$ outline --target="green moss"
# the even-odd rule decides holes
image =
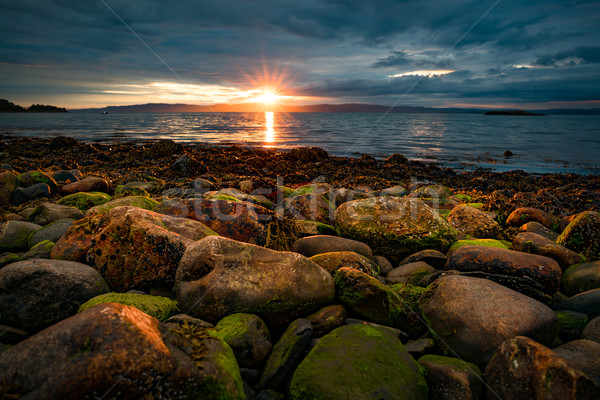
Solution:
[[[466,205],[470,207],[477,208],[481,208],[483,207],[483,203],[467,203]]]
[[[18,254],[10,253],[5,253],[0,255],[0,268],[1,268],[9,264],[16,262],[21,261],[21,259]]]
[[[43,241],[38,243],[29,250],[31,250],[43,248],[48,252],[50,252],[55,243],[49,240],[45,240]]]
[[[249,324],[256,317],[252,314],[236,313],[235,314],[231,314],[221,319],[217,324],[212,332],[217,336],[224,340],[225,342],[230,343],[234,340],[244,336],[248,331]]]
[[[297,194],[295,190],[285,186],[277,186],[277,191],[282,193],[284,198],[296,196]]]
[[[390,286],[390,289],[394,291],[400,298],[403,301],[413,310],[419,310],[418,302],[420,298],[428,289],[423,287],[407,284],[395,284]]]
[[[493,239],[474,239],[470,240],[460,240],[453,243],[449,250],[449,254],[455,251],[459,248],[463,246],[470,245],[475,245],[491,247],[509,249],[511,246],[506,244],[511,242],[505,242]]]
[[[122,185],[117,186],[117,187],[115,191],[115,195],[117,195],[121,197],[140,196],[149,197],[149,193],[145,190],[141,188],[135,187],[125,187]]]
[[[164,297],[129,293],[118,293],[112,292],[97,296],[80,306],[78,313],[96,305],[104,303],[119,303],[135,307],[144,312],[162,321],[166,320],[178,311],[177,302]]]
[[[561,328],[572,328],[577,329],[581,331],[585,328],[589,320],[588,316],[586,315],[582,318],[575,316],[568,312],[560,311],[556,311],[555,313],[559,321]]]
[[[480,369],[476,365],[456,358],[429,354],[421,357],[416,361],[420,364],[423,364],[423,362],[428,362],[436,364],[453,368],[455,370],[463,372],[470,371],[482,378],[482,374]]]
[[[446,220],[447,220],[449,215],[451,212],[451,210],[447,209],[439,209],[438,212],[441,217]]]
[[[111,201],[111,196],[105,193],[99,192],[81,192],[68,195],[60,199],[57,204],[65,205],[74,207],[82,211],[85,211],[92,207],[100,205]]]
[[[301,195],[309,193],[311,193],[314,191],[315,185],[308,184],[310,185],[306,185],[296,188],[295,191],[295,195]]]
[[[93,212],[97,214],[104,214],[116,207],[121,206],[129,206],[136,207],[148,210],[152,210],[159,204],[156,201],[144,196],[129,196],[131,197],[126,197],[115,199],[100,205],[93,207]]]
[[[462,194],[456,194],[455,197],[456,197],[462,201],[470,201],[472,198],[473,197],[468,195]]]
[[[379,398],[376,393],[385,393],[386,397],[400,400],[417,399],[422,400],[427,399],[428,389],[420,367],[408,353],[397,337],[390,330],[372,327],[368,325],[356,324],[341,327],[324,336],[298,367],[293,376],[289,392],[289,400],[344,399],[364,399]]]
[[[235,387],[235,393],[233,393],[225,387],[221,391],[217,391],[218,395],[215,399],[239,399],[244,398],[244,390],[243,383],[238,365],[233,351],[229,345],[211,332],[207,332],[216,339],[219,340],[223,348],[222,351],[213,354],[216,364],[233,380]]]
[[[240,200],[232,196],[226,195],[220,194],[222,195],[212,195],[207,197],[207,199],[216,200],[223,200],[228,201],[239,202]]]

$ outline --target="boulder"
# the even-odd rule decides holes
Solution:
[[[324,235],[336,235],[337,233],[333,226],[314,221],[304,220],[295,220],[294,223],[297,233],[299,237],[303,238],[307,236]]]
[[[21,261],[21,260],[20,256],[14,253],[1,253],[0,256],[0,268],[2,268],[7,265],[16,262]]]
[[[576,295],[567,299],[561,301],[553,307],[556,310],[567,310],[579,312],[587,314],[590,319],[600,316],[600,289],[594,289]]]
[[[419,310],[413,307],[402,299],[389,287],[378,280],[354,268],[344,267],[335,272],[334,278],[337,300],[351,312],[362,317],[380,324],[400,329],[412,336],[418,336],[425,332],[426,328],[420,320]]]
[[[584,257],[577,253],[567,248],[557,244],[557,243],[543,236],[533,233],[525,232],[523,233],[519,233],[513,240],[513,249],[518,251],[536,254],[551,258],[557,261],[563,270],[565,270],[572,265],[585,261]]]
[[[486,398],[519,399],[591,400],[600,398],[600,391],[593,381],[579,370],[571,367],[567,361],[548,348],[527,337],[517,336],[502,343],[486,367],[485,376],[488,389]]]
[[[555,311],[560,324],[560,329],[558,335],[559,339],[564,343],[581,338],[584,329],[590,320],[586,314],[573,311]]]
[[[93,207],[87,211],[86,215],[97,214],[104,214],[116,207],[123,206],[135,207],[148,210],[153,210],[159,203],[147,197],[143,196],[130,196],[116,199],[110,201]]]
[[[417,262],[424,262],[436,269],[441,269],[445,265],[447,261],[447,257],[442,253],[436,250],[430,250],[426,250],[420,251],[409,256],[402,260],[399,264],[399,266]]]
[[[539,209],[527,207],[522,207],[515,210],[507,217],[506,224],[510,226],[520,227],[529,222],[534,221],[539,223],[549,229],[554,229],[558,224],[558,218]]]
[[[481,399],[484,392],[484,385],[483,376],[480,369],[475,365],[455,358],[429,354],[421,357],[418,361],[419,365],[425,369],[425,377],[429,391],[429,399],[453,399],[476,400]]]
[[[165,297],[133,293],[120,293],[110,292],[94,297],[84,303],[79,307],[78,312],[82,312],[99,304],[110,303],[118,303],[134,307],[147,314],[161,321],[165,321],[172,316],[178,311],[177,302]]]
[[[576,264],[571,266],[563,273],[562,284],[565,294],[571,296],[590,290],[600,288],[600,261],[593,262]]]
[[[153,211],[168,215],[191,218],[204,224],[220,235],[236,240],[259,245],[265,245],[267,236],[267,224],[272,221],[273,213],[265,208],[248,202],[221,200],[197,199],[173,199],[159,204]]]
[[[381,196],[391,196],[400,197],[404,196],[409,193],[408,192],[405,188],[399,185],[395,185],[397,186],[390,187],[379,191],[378,195]]]
[[[596,384],[600,389],[600,343],[589,340],[581,339],[566,343],[554,349],[557,355],[565,359],[570,366],[583,372],[596,383]]]
[[[420,298],[419,305],[424,317],[439,340],[439,345],[445,353],[449,352],[467,361],[483,366],[491,357],[496,348],[504,341],[518,335],[525,335],[548,345],[554,341],[559,329],[559,322],[554,312],[544,304],[512,290],[488,280],[457,275],[438,278]]]
[[[34,232],[43,227],[33,223],[21,221],[7,221],[9,222],[0,223],[0,252],[13,251],[18,251],[27,250],[29,247],[29,236]]]
[[[67,319],[35,335],[4,352],[0,361],[0,381],[10,382],[24,398],[47,399],[65,399],[105,397],[125,399],[153,398],[158,399],[218,398],[243,399],[243,391],[238,369],[230,349],[217,339],[205,333],[198,337],[196,347],[186,346],[183,351],[163,337],[160,324],[157,320],[133,307],[112,303],[99,305]],[[178,331],[172,334],[183,348],[185,340],[177,336]],[[197,352],[190,351],[191,356],[183,352],[190,349]]]
[[[285,198],[282,205],[284,210],[284,215],[285,215],[293,219],[304,220],[311,220],[327,224],[331,224],[333,220],[333,205],[321,195],[316,193],[307,193],[301,195]]]
[[[74,262],[55,260],[41,260],[36,259],[9,264],[0,270],[0,324],[5,324],[23,329],[32,332],[38,331],[64,319],[76,313],[79,305],[96,296],[108,292],[108,287],[98,272],[86,265]]]
[[[545,237],[555,242],[559,236],[559,234],[547,228],[538,222],[534,221],[531,221],[521,226],[520,230],[525,232],[534,233]]]
[[[68,231],[71,226],[75,221],[74,219],[60,219],[37,230],[32,233],[29,237],[29,247],[32,247],[43,241],[50,241],[55,243]]]
[[[486,213],[476,208],[464,205],[460,205],[453,208],[448,217],[448,220],[451,226],[458,231],[478,238],[497,238],[501,231],[500,225],[490,216]]]
[[[352,251],[366,257],[371,258],[373,255],[370,247],[366,244],[355,240],[333,236],[323,235],[316,235],[298,239],[292,246],[292,251],[299,253],[307,257],[311,257],[315,255],[330,252]]]
[[[354,268],[374,277],[379,276],[379,266],[374,262],[368,258],[352,251],[339,251],[335,252],[329,252],[320,254],[310,257],[310,260],[314,262],[333,275],[334,275],[337,270],[343,267],[347,267]]]
[[[86,263],[92,266],[102,274],[111,288],[117,291],[125,291],[136,288],[142,289],[154,286],[171,286],[174,282],[177,266],[187,247],[195,241],[216,233],[195,220],[172,217],[133,207],[115,207],[103,217],[100,227],[91,233],[90,246],[86,254]],[[85,217],[92,220],[95,216]],[[65,234],[66,241],[70,238]]]
[[[78,181],[67,184],[62,187],[61,192],[62,196],[82,192],[99,192],[108,193],[109,187],[107,181],[102,178],[96,177],[88,177]]]
[[[600,259],[600,213],[593,211],[588,211],[580,214],[572,220],[559,237],[557,243],[585,256],[590,261],[594,261]]]
[[[215,327],[214,333],[224,340],[232,349],[240,367],[249,368],[261,368],[271,353],[272,347],[270,333],[264,321],[257,316],[252,314],[236,313],[227,316],[220,320]]]
[[[397,263],[407,256],[421,250],[433,249],[445,252],[455,239],[456,231],[432,209],[418,199],[389,197],[377,197],[361,200],[356,200],[344,203],[335,211],[335,220],[337,228],[342,236],[361,241],[369,245],[373,251],[386,257],[393,263]]]
[[[0,175],[0,207],[5,207],[11,204],[12,195],[18,184],[18,181],[16,176],[9,172],[2,172]]]
[[[57,259],[68,260],[80,262],[85,262],[87,252],[92,246],[92,234],[98,230],[103,221],[103,217],[94,215],[74,222],[56,243],[52,250],[51,259]]]
[[[24,173],[17,176],[18,186],[26,188],[42,183],[48,185],[52,194],[58,193],[58,187],[55,180],[49,175],[43,172],[39,171],[30,171]]]
[[[52,173],[52,177],[58,184],[58,182],[63,183],[70,183],[78,181],[79,179],[74,173],[69,171],[63,170],[59,170]]]
[[[379,267],[380,269],[380,275],[382,276],[386,276],[393,268],[393,267],[389,260],[382,256],[376,255],[372,257],[373,261],[375,261]]]
[[[51,251],[55,243],[48,240],[40,242],[30,248],[28,251],[21,255],[21,260],[40,259],[51,259]]]
[[[344,307],[340,305],[331,305],[325,307],[305,318],[312,323],[313,329],[312,334],[313,338],[317,337],[321,337],[338,327],[343,325],[347,317],[347,313]]]
[[[273,350],[270,355],[265,365],[259,384],[259,388],[279,388],[284,384],[287,377],[296,367],[300,359],[305,348],[308,344],[311,338],[312,332],[312,326],[309,320],[303,319],[297,319],[287,328],[277,343],[273,346]]]
[[[83,213],[78,209],[74,207],[51,203],[45,202],[36,207],[31,214],[27,217],[27,221],[43,226],[44,226],[61,219],[69,219],[78,220],[84,217]]]
[[[267,323],[275,323],[279,325],[314,311],[331,302],[334,297],[334,285],[331,275],[316,264],[300,254],[289,252],[280,252],[218,236],[213,236],[198,241],[189,246],[179,264],[176,278],[175,289],[180,306],[192,315],[210,322],[215,322],[227,315],[238,312],[259,314]]]
[[[74,207],[82,211],[85,211],[91,208],[108,202],[111,200],[111,196],[105,193],[97,192],[80,192],[65,196],[58,201],[57,204],[65,205]]]
[[[373,399],[400,400],[426,400],[428,391],[422,371],[394,333],[389,330],[360,324],[341,326],[323,337],[300,364],[294,373],[289,392],[289,400],[314,399],[338,399],[369,400]]]
[[[50,197],[52,195],[50,187],[44,183],[39,183],[25,188],[21,187],[18,187],[13,191],[11,199],[11,205],[17,206],[25,203],[32,200]]]
[[[582,338],[594,341],[600,344],[600,317],[595,317],[586,325],[583,331],[581,336]]]
[[[428,264],[422,261],[402,265],[390,271],[386,277],[386,282],[389,284],[406,283],[414,285],[418,284],[423,277],[435,272],[435,269]]]
[[[550,258],[521,252],[491,247],[471,245],[458,248],[449,258],[445,269],[469,272],[476,271],[513,277],[523,278],[524,282],[530,281],[532,286],[540,289],[546,293],[552,295],[558,290],[562,273],[560,267],[556,261]]]
[[[450,248],[447,253],[447,257],[449,257],[458,249],[464,246],[471,246],[473,245],[478,246],[482,246],[498,248],[505,249],[510,249],[510,244],[511,243],[494,239],[465,239],[461,240],[458,240],[452,244]]]
[[[452,196],[451,190],[444,186],[440,185],[430,185],[419,188],[411,193],[411,196],[415,196],[419,198],[444,199],[448,198],[448,197]]]

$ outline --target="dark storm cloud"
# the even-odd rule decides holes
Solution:
[[[413,98],[438,104],[441,100],[507,98],[526,101],[584,100],[592,97],[590,88],[597,88],[598,75],[593,66],[599,62],[600,12],[596,1],[488,1],[466,0],[455,2],[436,0],[421,2],[398,0],[279,0],[164,1],[104,0],[184,81],[194,84],[252,85],[247,78],[266,66],[271,70],[286,71],[290,78],[288,84],[307,94],[349,101],[357,100],[389,102],[406,91],[415,79],[421,79],[410,91]],[[53,86],[57,93],[99,93],[105,86],[179,80],[128,29],[101,1],[23,0],[16,2],[0,0],[0,97],[35,96],[36,90],[51,91]],[[457,70],[452,74],[431,78],[389,78],[395,75],[428,68]]]
[[[585,47],[578,47],[572,50],[541,56],[533,63],[534,65],[545,66],[557,66],[559,65],[572,66],[580,64],[589,64],[600,63],[600,46],[589,46]]]
[[[434,66],[438,68],[446,68],[452,65],[451,61],[448,59],[422,58],[411,55],[403,51],[395,51],[387,57],[380,59],[371,66],[378,68],[402,66],[402,67],[409,66],[420,67],[425,66],[429,67]]]

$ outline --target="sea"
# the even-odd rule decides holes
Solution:
[[[394,153],[400,153],[412,160],[434,162],[461,170],[488,169],[496,171],[521,170],[530,173],[559,173],[600,174],[600,115],[494,116],[473,113],[457,114],[448,113],[414,114],[340,113],[293,113],[271,112],[249,113],[136,113],[110,114],[74,113],[0,113],[0,135],[26,137],[50,137],[61,135],[87,142],[129,141],[143,144],[149,140],[168,139],[184,143],[208,144],[217,146],[234,144],[255,147],[288,149],[301,146],[319,146],[333,155],[354,157],[369,154],[379,159],[383,159]],[[508,149],[513,156],[504,155]]]

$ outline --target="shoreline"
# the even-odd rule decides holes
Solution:
[[[83,174],[100,176],[115,186],[133,181],[156,180],[161,182],[160,189],[188,187],[195,178],[203,177],[215,182],[221,187],[236,185],[243,180],[252,179],[269,188],[275,188],[279,178],[285,186],[295,187],[316,182],[326,182],[337,187],[383,189],[397,185],[407,188],[435,184],[444,185],[457,193],[470,196],[475,203],[483,203],[491,211],[509,212],[520,206],[536,207],[559,216],[565,216],[600,207],[600,176],[568,173],[527,173],[521,170],[499,172],[482,169],[468,171],[455,169],[440,163],[407,160],[403,155],[393,155],[384,160],[379,160],[369,154],[358,157],[342,157],[329,154],[318,148],[253,148],[237,145],[224,145],[200,144],[186,145],[168,140],[148,140],[137,142],[130,140],[100,143],[81,142],[68,137],[58,136],[51,139],[0,136],[0,148],[4,161],[1,169],[18,173],[36,170],[49,171],[79,169]]]

